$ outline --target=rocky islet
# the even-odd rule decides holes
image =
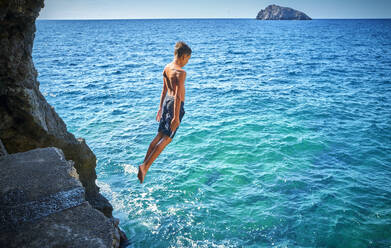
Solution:
[[[312,20],[309,16],[302,12],[288,7],[284,7],[273,4],[268,6],[257,14],[256,19],[261,20]]]

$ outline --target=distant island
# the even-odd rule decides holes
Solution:
[[[256,19],[261,20],[312,20],[309,16],[302,12],[288,7],[283,7],[276,5],[272,4],[274,5],[270,5],[263,10],[259,11],[258,15],[257,15]]]

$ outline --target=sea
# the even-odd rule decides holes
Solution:
[[[310,21],[263,21],[249,19],[142,19],[120,20],[37,20],[32,58],[38,73],[40,91],[66,124],[69,132],[84,139],[97,158],[96,181],[101,193],[113,204],[113,215],[121,220],[119,225],[129,238],[129,247],[349,247],[391,247],[391,19],[317,19]],[[137,178],[138,167],[143,161],[149,145],[158,130],[157,114],[163,83],[162,69],[174,59],[174,46],[177,41],[185,41],[192,48],[192,57],[183,69],[187,70],[185,104],[185,114],[174,138],[150,167],[142,185]]]

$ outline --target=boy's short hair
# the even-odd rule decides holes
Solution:
[[[178,41],[175,46],[174,53],[174,55],[178,57],[179,58],[186,54],[189,55],[191,55],[192,51],[190,47],[184,42],[182,41]]]

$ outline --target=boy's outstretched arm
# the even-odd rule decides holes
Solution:
[[[160,99],[160,103],[158,112],[156,118],[157,121],[160,121],[160,118],[163,104],[165,96],[166,96],[167,90],[167,84],[165,75],[165,71],[163,71],[163,86]]]
[[[180,92],[182,92],[182,87],[184,87],[184,83],[186,78],[186,71],[179,73],[177,84],[177,86],[175,90],[174,110],[173,118],[171,122],[171,129],[173,133],[179,125],[180,106],[181,106]]]

